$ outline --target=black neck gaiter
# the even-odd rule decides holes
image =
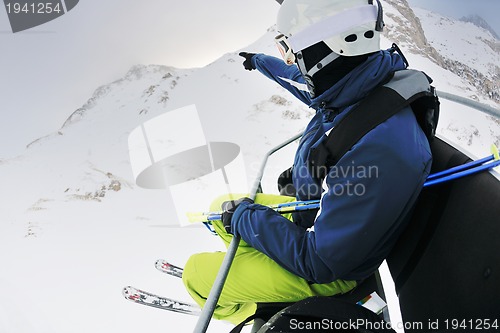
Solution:
[[[369,54],[349,57],[344,56],[340,56],[315,74],[312,79],[315,89],[315,96],[319,96],[339,81],[356,67],[368,59]],[[302,52],[307,71],[319,62],[325,57],[333,51],[323,42],[320,42],[312,46],[303,50]]]

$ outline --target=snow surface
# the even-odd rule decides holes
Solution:
[[[440,15],[424,9],[416,8],[413,10],[419,18],[423,26],[428,42],[443,56],[447,58],[462,62],[482,73],[491,73],[494,65],[498,66],[500,62],[500,54],[494,51],[490,46],[496,39],[491,33],[469,22],[460,21]]]
[[[207,141],[224,141],[236,143],[241,147],[247,170],[248,184],[252,183],[263,156],[268,150],[302,130],[312,115],[311,111],[278,86],[258,73],[243,70],[238,51],[226,55],[202,69],[183,70],[157,65],[135,66],[122,79],[99,88],[86,105],[72,114],[60,130],[32,143],[23,155],[13,159],[0,160],[1,205],[0,210],[0,282],[3,288],[0,303],[0,333],[29,333],[146,332],[150,331],[191,332],[196,324],[196,318],[140,306],[125,300],[121,294],[122,287],[130,285],[173,298],[190,301],[180,280],[160,273],[153,266],[157,258],[164,258],[182,266],[193,252],[224,250],[218,239],[199,226],[178,228],[169,190],[144,190],[135,185],[129,160],[127,140],[131,131],[144,122],[166,112],[188,105],[196,104]],[[500,124],[489,117],[443,100],[439,134],[476,156],[488,155],[490,143],[500,143]],[[408,58],[413,68],[423,69],[432,76],[438,89],[463,96],[475,95],[475,89],[454,74],[439,68],[424,55],[409,53]],[[268,170],[264,176],[264,191],[273,192],[276,175],[292,163],[294,144],[270,158]],[[465,42],[446,49],[447,56],[460,56],[464,62],[474,63],[477,55],[474,45]],[[272,40],[276,32],[271,29],[268,33],[244,51],[277,54]],[[389,284],[387,291],[393,322],[400,322],[395,295]],[[230,331],[231,325],[212,320],[208,332]],[[461,25],[441,25],[435,30],[447,35],[448,26],[458,35],[466,37],[466,32],[456,33]],[[389,48],[390,42],[384,38],[383,43]],[[387,11],[396,11],[388,5]],[[193,201],[193,210],[199,209]]]

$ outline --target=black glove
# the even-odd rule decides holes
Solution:
[[[249,71],[257,69],[252,65],[251,58],[256,54],[254,53],[240,52],[239,54],[240,56],[245,58],[245,60],[243,63],[244,68]]]
[[[223,212],[221,216],[221,219],[224,227],[227,233],[233,234],[232,230],[231,229],[231,220],[234,213],[238,205],[243,202],[248,202],[252,204],[255,202],[251,199],[246,197],[236,200],[226,201],[222,203],[221,207]]]

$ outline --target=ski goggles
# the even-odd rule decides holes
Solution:
[[[287,65],[293,65],[295,62],[295,56],[289,43],[286,36],[282,34],[279,35],[275,37],[275,42],[278,49],[281,54],[284,61]]]

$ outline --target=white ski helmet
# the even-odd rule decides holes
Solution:
[[[379,0],[376,6],[372,0],[284,0],[278,13],[277,22],[277,30],[286,37],[293,53],[297,53],[317,43],[322,41],[334,52],[340,56],[354,56],[380,51],[380,34],[384,25],[382,7]]]

